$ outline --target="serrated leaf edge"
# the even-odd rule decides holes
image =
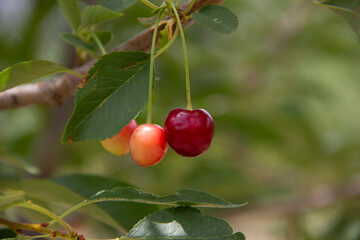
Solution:
[[[148,62],[150,58],[147,58],[147,59],[140,61],[133,65],[125,68],[122,68],[126,70],[132,67],[135,67],[141,64],[143,64],[143,66],[138,69],[135,73],[119,86],[122,86],[132,79],[136,74],[146,66],[147,60]],[[87,114],[85,118],[82,119],[79,123],[75,125],[76,127],[86,119],[94,112],[100,108],[106,101],[108,99],[115,94],[120,87],[118,87],[113,93],[108,96],[95,108],[88,114]],[[65,134],[67,130],[69,124],[75,112],[74,110],[74,112],[70,118],[68,123],[66,127],[65,128],[64,137],[63,135],[62,142],[65,143],[69,143],[73,142],[73,138],[72,140],[69,136],[66,140],[65,138]],[[89,74],[89,75],[85,77],[86,80],[83,85],[87,84],[87,82],[91,80],[94,76],[96,74],[103,68],[101,67],[98,68],[93,74]],[[78,103],[75,98],[75,104],[74,108],[75,110],[78,105]],[[95,63],[93,68],[96,68],[96,63]],[[88,71],[91,72],[91,69]],[[90,140],[92,139],[88,139],[86,140]],[[76,92],[75,95],[76,97]],[[98,139],[93,139],[96,140]]]

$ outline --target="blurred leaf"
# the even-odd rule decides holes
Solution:
[[[191,15],[195,21],[204,27],[217,32],[225,34],[234,33],[237,29],[239,24],[237,16],[232,12],[228,9],[222,6],[216,5],[209,5],[204,7],[197,12],[196,12]]]
[[[9,153],[4,150],[0,148],[0,162],[1,162],[17,167],[26,171],[31,174],[37,174],[39,173],[39,169],[31,163],[22,159],[22,158],[15,157]]]
[[[76,0],[58,0],[58,3],[62,13],[69,24],[74,33],[78,31],[77,30],[79,26],[81,23],[81,16],[78,4]]]
[[[132,6],[133,4],[137,2],[137,0],[104,0],[100,2],[100,5],[107,8],[112,10],[116,12],[122,11]]]
[[[199,210],[189,207],[178,207],[176,208],[169,208],[155,213],[148,216],[135,225],[125,237],[131,239],[140,239],[149,238],[158,240],[163,239],[171,239],[184,240],[199,239],[206,240],[204,239],[229,240],[245,240],[245,236],[240,232],[233,234],[233,230],[227,222],[221,219],[215,217],[202,215]]]
[[[177,190],[176,194],[172,194],[161,197],[157,195],[149,193],[144,192],[140,190],[130,187],[118,187],[111,190],[105,190],[101,191],[88,199],[90,201],[124,201],[145,203],[149,204],[164,205],[193,205],[197,207],[229,208],[240,207],[246,204],[233,204],[222,199],[200,190],[182,189]]]
[[[354,199],[354,202],[347,202],[347,204],[343,206],[343,208],[337,215],[336,219],[331,222],[331,226],[323,232],[319,238],[329,240],[347,239],[354,240],[360,239],[360,214],[359,216],[360,208],[359,201],[356,199]]]
[[[111,32],[103,30],[100,30],[95,32],[96,35],[99,39],[103,46],[104,46],[111,40],[112,36]],[[96,42],[92,36],[87,43],[92,47],[90,48],[98,49],[98,44],[97,46]]]
[[[91,175],[75,174],[70,175],[66,175],[57,177],[51,180],[70,189],[85,198],[88,198],[100,191],[104,189],[111,189],[117,187],[129,187],[129,184],[116,179],[109,178],[101,176]],[[133,225],[150,213],[159,210],[156,206],[146,204],[125,202],[102,202],[95,205],[97,205],[105,211],[116,221],[128,231]]]
[[[20,191],[16,191],[14,192],[10,192],[2,194],[0,194],[0,208],[1,208],[9,204],[16,202],[18,202],[24,199],[24,192]]]
[[[83,10],[82,14],[82,18],[81,25],[84,27],[89,27],[89,26],[103,22],[117,18],[123,15],[124,14],[120,13],[114,12],[104,7],[100,6],[88,6]]]
[[[96,51],[98,50],[98,46],[95,40],[94,40],[92,36],[87,42],[78,36],[74,34],[70,34],[64,33],[65,34],[60,34],[60,35],[64,41],[78,48],[80,48],[86,51],[90,51],[92,53],[97,54]],[[103,46],[105,45],[111,40],[112,36],[111,32],[102,30],[95,32],[96,35],[99,39]]]
[[[115,52],[103,56],[94,66],[89,72],[83,85],[75,94],[75,108],[73,114],[66,127],[62,142],[74,142],[83,141],[88,139],[103,140],[116,134],[134,118],[136,117],[146,104],[148,95],[149,58],[149,54],[141,52]]]
[[[28,180],[16,182],[6,182],[6,185],[0,182],[0,189],[4,187],[7,190],[14,190],[23,191],[26,199],[35,199],[39,200],[48,204],[54,204],[62,207],[67,209],[76,205],[84,201],[84,198],[64,187],[53,182],[45,180],[37,179],[31,179],[33,180]],[[98,207],[93,205],[90,205],[78,210],[93,217],[98,220],[111,226],[117,229],[122,229],[119,224],[115,221],[104,211]]]
[[[45,60],[32,60],[34,61],[21,62],[7,68],[0,72],[0,90],[4,89],[8,89],[20,84],[26,83],[43,77],[57,73],[66,72],[70,72],[71,70],[64,67],[59,64],[55,63]]]
[[[331,8],[333,10],[343,17],[346,22],[351,26],[358,36],[360,39],[360,0],[315,0],[316,3],[323,6]]]
[[[258,117],[250,116],[232,115],[229,115],[219,118],[220,121],[224,121],[221,123],[230,126],[233,130],[235,129],[239,132],[241,136],[249,140],[259,141],[266,141],[270,142],[279,143],[283,141],[283,137],[279,133],[277,129],[274,129],[274,126],[266,119],[262,119]]]
[[[158,48],[160,49],[166,45],[169,41],[169,32],[167,26],[166,28],[159,32],[158,43]]]
[[[13,230],[8,228],[3,228],[5,229],[0,229],[0,239],[12,239],[16,240],[15,239],[17,235]]]
[[[78,36],[74,34],[70,34],[64,33],[65,34],[60,34],[61,38],[66,42],[76,47],[86,50],[92,51],[96,51],[96,48],[94,48],[91,46],[86,42]]]

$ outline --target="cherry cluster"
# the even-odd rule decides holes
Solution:
[[[130,152],[133,159],[137,164],[144,167],[153,166],[163,159],[167,151],[169,145],[174,151],[183,156],[190,157],[195,157],[200,155],[208,149],[212,141],[214,134],[214,123],[212,117],[206,110],[202,109],[192,110],[191,102],[190,89],[189,64],[188,64],[186,44],[182,23],[180,15],[185,16],[191,8],[194,1],[189,6],[183,13],[179,15],[178,10],[172,1],[164,1],[165,3],[158,9],[156,21],[154,25],[153,36],[151,47],[148,104],[148,111],[147,124],[143,124],[138,127],[134,119],[115,136],[102,142],[103,147],[110,152],[120,156]],[[186,84],[186,93],[187,109],[176,108],[169,112],[166,118],[163,130],[159,125],[151,124],[151,117],[154,68],[154,59],[169,48],[176,38],[178,33],[180,33],[183,48]],[[156,42],[160,21],[166,14],[171,20],[166,21],[169,28],[173,29],[173,23],[176,22],[177,26],[173,34],[168,35],[168,41],[155,55],[156,47]]]
[[[155,165],[163,159],[167,151],[169,145],[174,151],[183,156],[190,157],[195,157],[200,155],[208,149],[212,141],[214,134],[214,123],[210,114],[204,109],[189,110],[179,108],[171,110],[166,118],[163,130],[159,125],[153,124],[143,124],[138,126],[134,119],[116,135],[111,138],[100,142],[106,150],[116,155],[121,156],[126,154],[130,151],[133,160],[140,166],[146,167]]]

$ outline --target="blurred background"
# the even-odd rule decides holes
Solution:
[[[92,141],[74,144],[61,144],[60,140],[66,123],[73,110],[72,98],[59,107],[31,106],[0,112],[0,146],[19,158],[31,173],[32,165],[39,167],[39,172],[32,175],[6,162],[6,157],[0,155],[0,178],[47,178],[70,173],[91,173],[124,180],[146,191],[162,195],[171,193],[180,188],[192,188],[204,190],[235,203],[249,202],[247,206],[239,209],[204,211],[226,219],[235,230],[243,232],[249,240],[313,240],[317,239],[338,240],[360,240],[360,232],[360,45],[356,35],[343,19],[330,10],[317,6],[308,0],[254,0],[250,1],[227,1],[223,4],[239,16],[239,30],[233,35],[220,35],[195,25],[185,31],[188,44],[193,107],[206,109],[214,118],[216,131],[211,148],[202,156],[195,158],[183,158],[170,149],[162,162],[152,168],[143,168],[136,166],[129,156],[120,158],[107,153],[98,142]],[[74,67],[76,63],[75,49],[60,38],[58,34],[70,31],[54,0],[0,0],[0,70],[21,61],[36,59],[45,59],[57,62],[69,67]],[[152,122],[162,125],[167,113],[174,108],[185,107],[185,80],[181,45],[179,39],[169,51],[156,60],[156,69],[159,79],[156,83]],[[105,47],[109,50],[146,28],[137,22],[137,17],[149,17],[149,10],[138,2],[125,12],[124,17],[101,25],[101,29],[110,29],[113,33],[113,40]],[[145,122],[146,110],[136,120],[140,124]],[[102,227],[104,232],[112,230]]]

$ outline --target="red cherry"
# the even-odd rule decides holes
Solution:
[[[164,128],[165,133],[167,141],[171,148],[175,150],[179,154],[183,156],[192,157],[199,156],[208,149],[212,141],[214,134],[214,123],[211,115],[204,109],[189,110],[177,108],[170,111],[165,121]]]
[[[163,159],[167,151],[167,144],[165,134],[163,129],[159,125],[151,124],[143,124],[136,128],[130,139],[130,153],[134,161],[140,166],[146,167],[155,165]]]
[[[129,151],[129,146],[130,138],[135,129],[136,129],[137,125],[136,121],[134,119],[126,126],[116,135],[111,138],[107,138],[106,140],[101,141],[101,143],[105,150],[115,155],[120,156],[127,154]]]

